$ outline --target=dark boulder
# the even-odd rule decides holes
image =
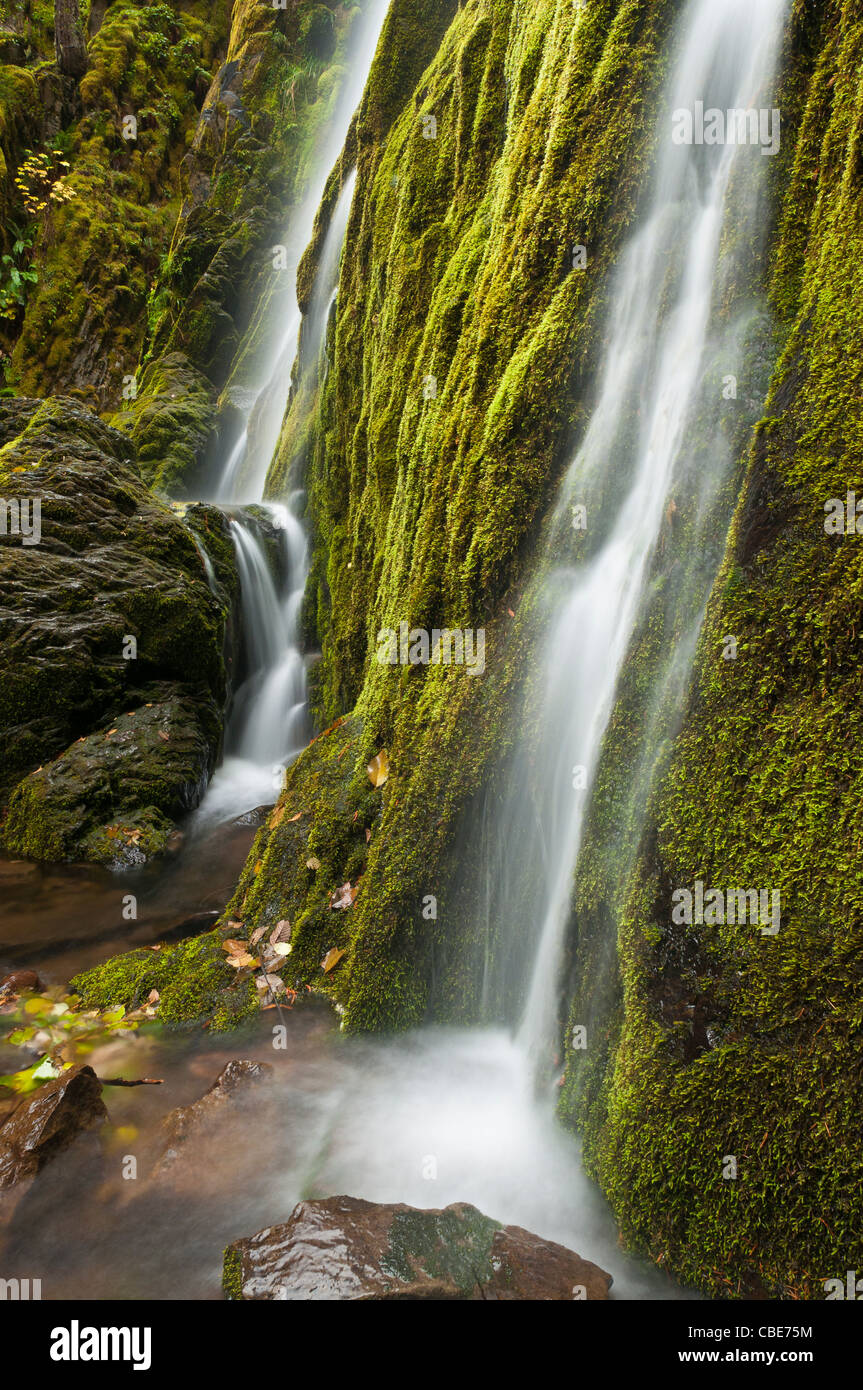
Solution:
[[[13,508],[0,537],[0,801],[12,804],[1,833],[8,850],[39,859],[84,859],[119,865],[138,863],[166,847],[175,819],[197,803],[219,751],[226,694],[225,644],[237,582],[226,519],[214,508],[195,507],[186,520],[151,494],[141,479],[130,441],[74,400],[0,401],[0,499],[27,507],[30,529],[39,505],[38,535],[25,536]]]

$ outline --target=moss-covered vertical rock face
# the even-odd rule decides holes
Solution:
[[[576,956],[572,1024],[585,1024],[600,952],[619,960],[620,984],[594,1013],[587,1051],[570,1055],[562,1111],[585,1131],[587,1163],[610,1196],[626,1236],[683,1277],[714,1293],[823,1296],[823,1281],[855,1266],[861,1255],[860,1077],[852,1056],[861,1018],[859,631],[862,558],[857,534],[827,534],[825,504],[860,491],[859,323],[853,306],[861,300],[859,119],[862,32],[851,7],[836,3],[818,17],[796,6],[789,106],[796,110],[783,176],[771,291],[782,347],[699,643],[687,712],[650,807],[634,868],[594,909],[605,916],[605,938],[594,922]],[[673,894],[700,881],[707,887],[778,892],[782,918],[775,936],[747,923],[677,925]]]
[[[454,9],[424,70],[414,71],[407,34],[426,33],[431,20],[424,6],[403,0],[392,7],[367,89],[336,180],[358,171],[335,308],[328,328],[326,384],[311,399],[297,391],[270,484],[277,491],[294,478],[306,478],[315,556],[304,616],[308,642],[324,650],[314,681],[315,710],[322,723],[355,709],[363,732],[343,759],[360,785],[369,759],[386,746],[392,769],[348,928],[348,955],[333,982],[350,1027],[414,1022],[431,1009],[447,1017],[470,1017],[478,985],[465,966],[476,896],[457,897],[453,885],[468,809],[474,806],[509,735],[508,709],[529,645],[509,612],[571,438],[587,417],[606,273],[633,217],[649,147],[651,116],[673,4],[595,4],[576,24],[571,5],[474,2]],[[410,628],[485,629],[487,658],[482,677],[459,668],[378,665],[376,635],[403,622]],[[329,188],[312,250],[301,268],[300,299],[308,305],[338,188]],[[256,903],[281,901],[282,889],[264,854]],[[588,270],[581,270],[577,246],[587,247]]]
[[[226,693],[225,644],[237,582],[224,517],[212,508],[194,508],[188,523],[154,500],[142,482],[127,439],[71,399],[18,400],[0,403],[0,494],[4,502],[0,544],[0,792],[4,811],[0,837],[6,850],[46,860],[83,859],[120,865],[139,863],[165,848],[176,820],[197,803],[219,752]],[[201,548],[212,557],[214,583],[209,583]]]

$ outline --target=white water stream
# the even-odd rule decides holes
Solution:
[[[310,239],[326,182],[344,143],[351,120],[362,95],[390,0],[371,0],[358,22],[347,75],[315,160],[315,172],[305,197],[286,231],[288,294],[279,300],[283,321],[274,331],[268,371],[250,390],[245,426],[222,467],[218,467],[214,499],[228,511],[240,578],[242,626],[248,675],[235,693],[223,758],[196,818],[197,829],[233,818],[277,798],[285,768],[307,742],[305,658],[300,650],[299,617],[307,575],[307,546],[299,519],[304,495],[297,491],[281,506],[261,502],[287,405],[302,320],[296,294],[296,276],[300,258]],[[339,264],[356,178],[351,172],[342,187],[321,250],[312,301],[303,326],[303,357],[308,364],[317,362],[337,285]],[[264,509],[279,533],[281,561],[275,572],[257,518],[243,509],[253,503]],[[285,578],[280,587],[277,573],[280,568]]]
[[[533,935],[522,919],[513,928],[525,940],[532,969],[518,1035],[519,1046],[545,1071],[559,1048],[558,989],[564,937],[572,905],[573,879],[586,814],[617,684],[644,597],[649,564],[656,548],[676,477],[686,469],[693,412],[701,392],[711,335],[723,237],[747,219],[770,162],[757,144],[675,144],[673,114],[682,110],[771,108],[770,89],[787,0],[691,0],[684,14],[677,56],[663,102],[656,164],[647,212],[621,259],[614,287],[597,403],[583,441],[563,481],[551,526],[549,550],[572,523],[573,510],[592,490],[601,497],[600,516],[588,509],[587,527],[596,526],[604,537],[584,564],[566,571],[546,565],[544,598],[555,601],[538,674],[540,693],[539,741],[520,750],[502,823],[506,845],[519,845],[519,864],[529,855],[544,867]],[[713,495],[721,477],[700,479],[704,499]],[[732,189],[742,160],[750,163],[737,190]],[[723,450],[716,451],[716,472],[728,466]],[[612,467],[617,487],[605,486]]]

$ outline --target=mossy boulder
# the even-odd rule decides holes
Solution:
[[[184,698],[181,685],[156,686],[149,692],[154,698],[137,709],[116,717],[110,726],[83,737],[57,757],[25,778],[13,791],[3,829],[3,842],[8,850],[42,860],[83,859],[121,868],[143,863],[166,849],[176,820],[198,804],[213,766],[213,751],[219,739],[219,713],[212,701]]]
[[[248,971],[239,972],[229,968],[219,933],[208,933],[174,945],[126,953],[75,977],[70,986],[88,1008],[100,1008],[135,1000],[135,1007],[144,1003],[153,989],[159,991],[159,1021],[169,1027],[181,1027],[208,1022],[214,1032],[231,1030],[257,1011],[259,1004],[253,978]]]
[[[161,848],[174,819],[196,802],[219,750],[226,691],[225,646],[236,583],[225,519],[212,508],[195,508],[189,524],[151,496],[141,479],[128,439],[72,400],[0,401],[0,495],[40,509],[38,545],[9,529],[0,539],[2,602],[0,612],[0,739],[4,801],[12,797],[3,832],[9,849],[39,857],[115,859],[117,838],[102,836],[111,825],[141,831],[136,854]],[[212,551],[213,589],[205,568],[203,549]]]

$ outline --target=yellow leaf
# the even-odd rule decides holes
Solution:
[[[326,973],[330,973],[344,956],[346,951],[338,948],[332,948],[327,954],[322,962],[322,970]]]
[[[387,782],[389,775],[389,759],[388,752],[384,749],[375,756],[369,764],[367,769],[369,778],[375,788],[380,788]]]

